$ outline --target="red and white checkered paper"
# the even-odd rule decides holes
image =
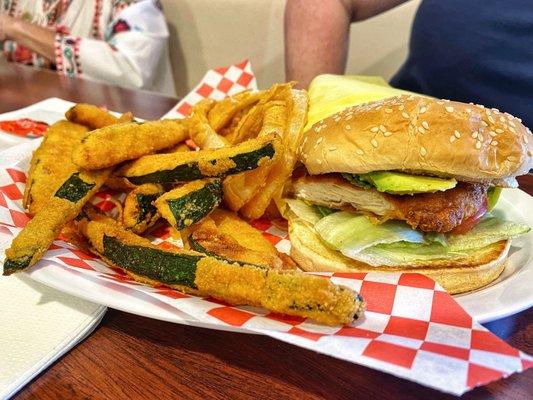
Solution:
[[[190,320],[221,328],[230,327],[234,330],[264,334],[283,341],[341,359],[383,371],[446,392],[459,395],[473,388],[524,370],[533,366],[533,358],[507,344],[472,319],[449,294],[429,278],[416,274],[354,273],[317,274],[358,291],[367,302],[367,311],[363,319],[343,327],[326,327],[301,318],[280,315],[252,307],[233,307],[213,299],[205,299],[188,295],[163,287],[149,287],[132,281],[121,272],[107,266],[94,257],[63,241],[58,238],[35,268],[56,268],[67,269],[104,286],[110,283],[120,286],[124,293],[138,291],[145,294],[148,302],[164,303],[190,316]],[[25,144],[18,157],[10,156],[11,164],[0,166],[0,239],[0,246],[3,250],[29,219],[22,207],[22,198],[31,149]],[[255,86],[255,79],[246,78],[247,84],[237,84],[239,74],[232,72],[232,85],[226,84],[222,91],[219,83],[229,79],[226,73],[235,69],[251,74],[249,61],[235,66],[209,71],[204,80],[195,90],[196,94],[187,96],[171,113],[186,113],[183,104],[192,104],[202,98],[202,93],[207,96],[220,93],[232,93]],[[280,251],[289,252],[290,246],[286,231],[273,225],[271,221],[261,219],[252,222]],[[165,247],[180,245],[172,237],[171,227],[160,225],[150,231],[149,235],[158,246]],[[112,212],[115,206],[111,200],[119,194],[103,192],[93,198],[92,203],[107,212]],[[201,91],[197,88],[207,87],[220,89]]]

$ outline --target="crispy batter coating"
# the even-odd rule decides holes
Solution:
[[[242,264],[247,264],[261,266],[273,269],[281,269],[283,266],[282,260],[278,257],[276,251],[267,252],[250,249],[242,245],[233,237],[220,231],[212,219],[207,218],[191,226],[188,230],[184,241],[187,240],[191,249],[204,253],[212,255],[213,254],[225,260]]]
[[[345,287],[335,285],[328,280],[317,276],[307,275],[294,271],[283,271],[268,269],[263,269],[224,263],[210,257],[205,257],[198,262],[195,282],[200,292],[207,293],[216,298],[235,305],[249,305],[262,307],[278,313],[306,317],[310,318],[320,323],[333,326],[350,323],[363,314],[364,304],[353,291]]]
[[[4,265],[4,276],[12,273],[21,271],[35,264],[42,256],[67,223],[73,220],[80,212],[85,204],[103,184],[111,171],[107,169],[98,171],[87,171],[74,174],[76,177],[75,181],[82,186],[87,185],[83,190],[71,186],[72,177],[66,180],[63,184],[15,238],[6,253],[6,259]]]
[[[160,185],[152,184],[143,184],[130,191],[125,199],[122,216],[122,225],[133,232],[139,234],[143,233],[147,229],[155,224],[160,217],[153,203],[157,198],[165,192]]]
[[[224,99],[215,103],[212,108],[209,109],[208,116],[208,122],[214,131],[218,132],[222,130],[236,118],[240,112],[250,109],[251,106],[259,101],[264,95],[265,91],[253,92],[249,91],[245,91]]]
[[[481,184],[460,183],[454,188],[441,192],[410,195],[392,195],[379,192],[374,189],[365,189],[352,185],[338,174],[326,174],[315,176],[305,176],[294,181],[293,189],[297,198],[336,209],[353,210],[353,209],[386,219],[404,220],[415,229],[427,232],[434,232],[445,233],[451,231],[463,221],[477,212],[486,200],[487,187]]]
[[[69,109],[65,114],[67,120],[82,125],[86,126],[92,130],[119,123],[126,122],[130,122],[133,120],[133,116],[130,112],[123,114],[118,118],[106,111],[94,105],[81,103]]]
[[[101,169],[116,165],[124,161],[135,159],[175,145],[189,138],[188,125],[187,120],[162,120],[142,123],[131,122],[107,126],[90,132],[74,150],[73,155],[73,162],[81,168],[92,169]]]
[[[275,135],[261,138],[252,139],[234,146],[212,150],[203,150],[192,152],[183,152],[168,154],[158,154],[145,156],[126,164],[116,172],[116,176],[125,177],[131,180],[136,178],[148,176],[155,173],[170,172],[178,170],[186,170],[185,176],[172,179],[176,182],[184,182],[209,177],[223,176],[229,173],[237,173],[232,171],[235,167],[244,168],[240,170],[253,169],[259,166],[268,165],[275,161],[281,148],[281,141]],[[241,154],[252,153],[251,157],[257,154],[261,154],[262,149],[269,152],[273,149],[273,154],[261,157],[257,163],[248,162],[248,157],[240,157]],[[241,166],[236,166],[235,157],[240,158]],[[187,171],[192,171],[197,175],[193,175]]]
[[[306,275],[296,271],[284,271],[265,269],[247,265],[231,264],[215,258],[188,251],[159,249],[149,241],[128,231],[116,224],[85,220],[80,225],[81,230],[91,243],[93,250],[108,263],[126,271],[133,279],[153,285],[164,284],[182,291],[216,298],[235,305],[244,305],[261,306],[278,313],[311,318],[320,323],[331,325],[347,324],[363,314],[365,304],[357,294],[348,288],[334,284],[322,277]],[[106,252],[106,238],[117,241],[122,254]],[[153,254],[157,268],[148,260],[140,260],[138,254],[144,248]],[[185,281],[189,278],[195,279],[187,285],[168,283],[174,280]],[[170,280],[166,282],[155,278],[155,275]],[[146,268],[150,275],[143,274],[143,268]],[[121,264],[115,262],[111,259],[120,260]]]
[[[406,222],[415,229],[419,229],[425,232],[449,232],[462,223],[463,221],[476,213],[487,199],[487,192],[488,186],[483,184],[474,184],[461,182],[455,188],[442,192],[418,194],[411,196],[395,196],[389,195],[390,200],[397,206]]]
[[[66,121],[59,121],[48,128],[47,134],[39,147],[33,154],[31,161],[23,199],[23,205],[33,216],[37,213],[65,180],[78,170],[78,167],[72,162],[71,155],[73,148],[79,144],[88,131],[87,127]]]

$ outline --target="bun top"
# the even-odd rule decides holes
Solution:
[[[316,123],[304,134],[299,151],[300,158],[310,174],[320,174],[334,172],[342,172],[359,174],[385,170],[394,170],[443,176],[452,176],[465,181],[488,182],[504,186],[516,186],[515,176],[526,174],[533,166],[533,140],[531,131],[522,124],[520,119],[494,109],[490,109],[483,106],[443,100],[436,100],[412,95],[399,96],[347,108]]]

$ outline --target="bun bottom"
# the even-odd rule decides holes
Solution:
[[[304,222],[292,219],[289,223],[289,235],[291,242],[291,256],[303,270],[313,272],[403,272],[418,273],[428,276],[437,282],[447,291],[452,294],[456,294],[474,290],[487,285],[496,279],[505,268],[510,244],[509,240],[501,241],[490,245],[487,252],[480,256],[463,258],[458,261],[454,260],[443,266],[442,261],[433,263],[429,262],[425,265],[416,267],[376,267],[349,258],[334,250],[330,249],[324,245],[317,234]]]

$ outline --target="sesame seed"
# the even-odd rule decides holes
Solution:
[[[476,131],[472,133],[472,138],[476,139],[478,135],[478,132]]]
[[[522,123],[522,119],[517,117],[516,116],[516,120],[521,123]]]
[[[490,143],[492,146],[497,146],[498,144],[499,143],[495,140]]]
[[[305,136],[304,140],[303,141],[304,146],[306,142],[307,142],[308,138],[308,137],[309,136]]]
[[[469,114],[472,113],[472,110],[468,108],[464,110],[467,111],[465,112]]]
[[[456,138],[460,138],[461,136],[460,132],[459,132],[456,130],[455,129],[454,135]]]
[[[484,140],[482,136],[483,135],[478,134],[478,139],[479,141],[483,141]]]
[[[323,141],[323,137],[319,137],[316,143],[319,144]]]
[[[420,124],[422,124],[423,128],[427,130],[428,128],[429,130],[429,126],[428,122],[424,121]]]
[[[488,127],[488,125],[485,121],[481,121],[481,123],[484,127]]]
[[[505,123],[505,118],[502,116],[499,118],[500,122]]]
[[[499,128],[498,128],[494,131],[499,134],[504,133],[504,130],[503,130]]]
[[[423,157],[424,156],[427,154],[427,151],[425,147],[421,147],[420,149],[420,153]]]
[[[424,134],[425,132],[425,131],[423,127],[418,127],[418,129],[417,129],[419,133]]]
[[[513,132],[511,133],[516,133],[516,131],[513,127],[509,127],[509,131]]]
[[[385,126],[384,125],[380,125],[379,128],[380,131],[382,132],[386,132],[387,130]]]
[[[354,115],[350,114],[348,115],[347,115],[345,119],[346,119],[346,121],[350,120],[354,117],[352,116]]]
[[[363,155],[364,153],[362,150],[358,149],[357,148],[356,153],[359,155]]]
[[[330,151],[334,151],[338,148],[334,146],[333,146],[329,148]]]
[[[475,106],[478,108],[482,109],[486,108],[482,105],[476,104]]]
[[[406,112],[402,112],[402,117],[406,119],[410,119],[410,117],[408,113]]]
[[[456,137],[452,135],[449,140],[450,140],[450,143],[453,143],[456,139]]]
[[[475,149],[480,149],[481,147],[481,142],[477,141],[475,147],[477,148]]]
[[[345,128],[346,130],[350,130],[351,128],[351,126],[350,125],[346,125]]]
[[[386,132],[385,132],[382,134],[386,137],[393,135],[391,134],[393,133],[388,131]]]
[[[404,105],[400,105],[398,109],[399,111],[403,111],[404,109]]]
[[[509,121],[509,125],[513,127],[517,127],[516,126],[512,120],[510,118]]]
[[[443,101],[437,101],[437,104],[442,105],[446,103]]]
[[[322,160],[318,158],[317,157],[316,161],[320,166],[322,164]]]
[[[427,111],[427,107],[423,106],[422,108],[421,106],[420,113],[421,114],[422,114],[426,112]]]
[[[379,131],[379,127],[375,126],[377,127],[372,127],[370,130],[371,132],[376,133]]]
[[[488,119],[490,122],[494,124],[495,122],[494,118],[491,116],[489,116]]]
[[[384,111],[387,113],[391,113],[394,111],[392,109],[388,108],[387,107]]]
[[[342,117],[337,117],[339,116],[333,118],[335,122],[339,122],[341,118]]]
[[[451,106],[446,106],[445,108],[447,112],[451,113],[454,112],[454,108]]]
[[[371,142],[372,146],[376,148],[378,147],[378,143],[376,139],[372,139]]]
[[[496,132],[492,131],[489,131],[489,135],[493,137],[495,137],[497,135]]]

